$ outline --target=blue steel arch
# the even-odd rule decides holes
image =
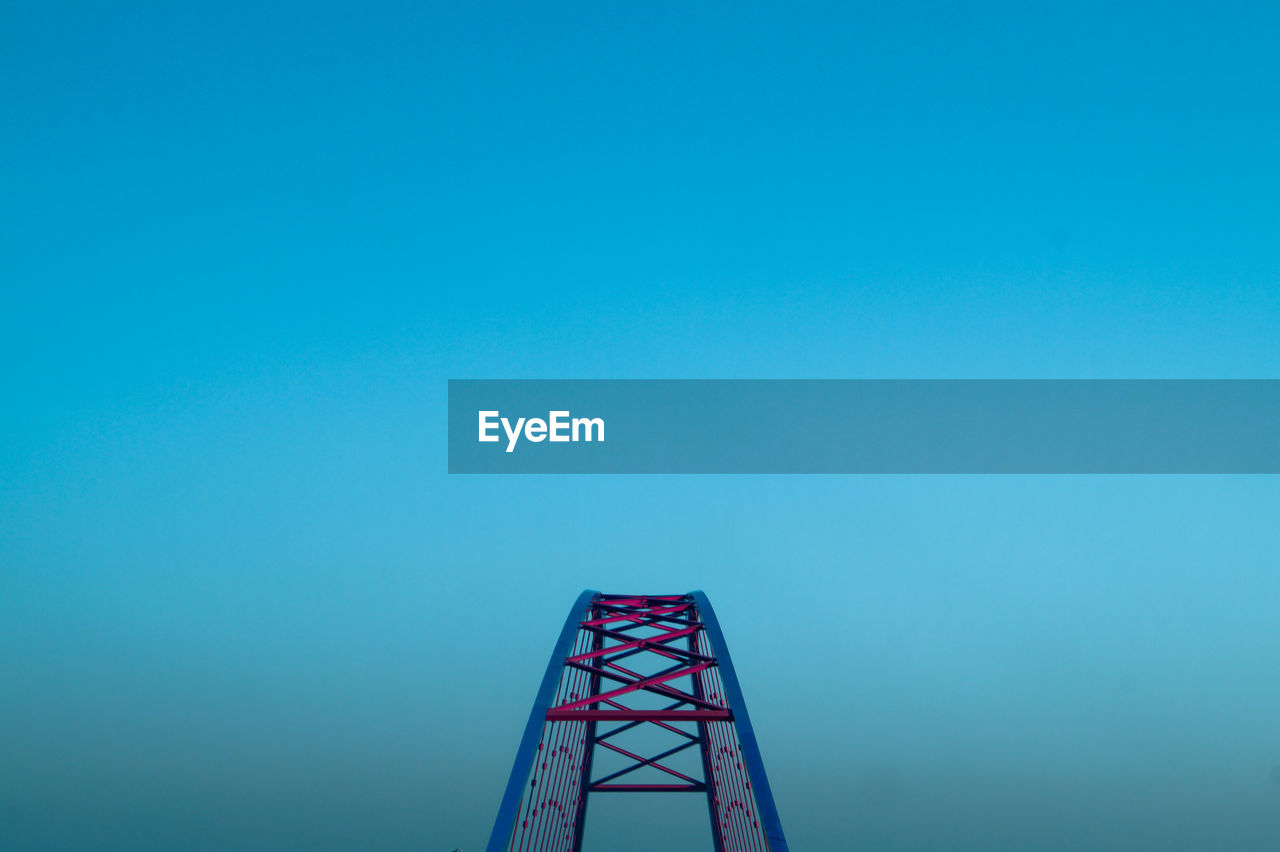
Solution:
[[[704,592],[697,590],[689,594],[697,603],[713,648],[719,649],[717,657],[725,688],[728,694],[730,707],[734,708],[735,722],[749,776],[756,780],[755,795],[762,823],[769,841],[769,852],[788,852],[788,848],[776,808],[758,744],[731,658],[714,610]]]
[[[582,592],[569,613],[551,655],[522,736],[511,772],[487,847],[487,852],[503,852],[513,834],[524,785],[532,770],[540,734],[545,723],[545,716],[563,667],[563,660],[567,656],[582,616],[589,608],[591,600],[599,593],[588,588]]]
[[[701,590],[681,595],[608,595],[585,589],[570,610],[550,658],[523,733],[488,844],[488,852],[512,850],[580,850],[587,802],[591,794],[610,792],[701,792],[707,795],[715,852],[789,852],[743,695],[720,625],[708,598]],[[650,722],[675,736],[677,745],[649,758],[615,746],[610,738]],[[593,756],[601,747],[625,755],[636,763],[604,777],[592,780]],[[662,763],[670,756],[693,746],[701,752],[703,777],[699,779]],[[621,659],[648,654],[676,662],[647,677],[620,664]],[[662,770],[681,783],[635,784],[618,780],[640,768]],[[675,700],[663,709],[629,707],[626,702],[641,691]],[[675,685],[686,679],[693,685],[684,691]],[[601,726],[618,725],[601,733]]]

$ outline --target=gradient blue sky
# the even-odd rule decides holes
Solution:
[[[537,680],[565,610],[579,590],[709,592],[731,643],[794,849],[1266,849],[1280,833],[1280,675],[1280,481],[1272,477],[447,477],[444,428],[447,378],[1277,377],[1280,373],[1280,14],[1274,4],[867,4],[770,9],[742,4],[7,4],[0,18],[0,791],[0,847],[20,849],[477,849],[484,842]]]

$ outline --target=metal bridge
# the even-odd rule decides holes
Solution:
[[[681,595],[606,595],[587,589],[574,604],[553,651],[525,729],[487,848],[488,852],[581,852],[588,801],[597,794],[689,793],[705,795],[715,852],[784,852],[788,849],[742,694],[715,613],[702,591]],[[669,842],[657,838],[655,849]]]

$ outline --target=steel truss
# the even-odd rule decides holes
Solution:
[[[491,852],[581,852],[587,805],[592,795],[607,793],[700,793],[706,796],[715,852],[787,852],[787,846],[734,669],[712,607],[703,592],[680,595],[609,595],[585,590],[569,614],[547,668],[527,724],[487,848]],[[666,742],[639,752],[622,744],[637,733],[645,734],[645,743]],[[623,765],[604,772],[596,757],[604,758]]]

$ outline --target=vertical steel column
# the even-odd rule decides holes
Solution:
[[[576,810],[573,852],[581,852],[584,834],[586,810],[589,799],[589,789],[595,745],[597,720],[587,720],[580,786],[580,800],[576,806]],[[587,695],[598,695],[600,691],[600,673],[591,674],[587,689]],[[604,636],[599,632],[594,632],[591,647],[593,652],[602,650],[604,646]],[[594,620],[600,617],[603,611],[593,606],[590,617]],[[601,657],[594,657],[591,662],[591,666],[596,669],[601,668]],[[590,705],[591,710],[598,710],[600,706],[599,702],[595,702]]]

